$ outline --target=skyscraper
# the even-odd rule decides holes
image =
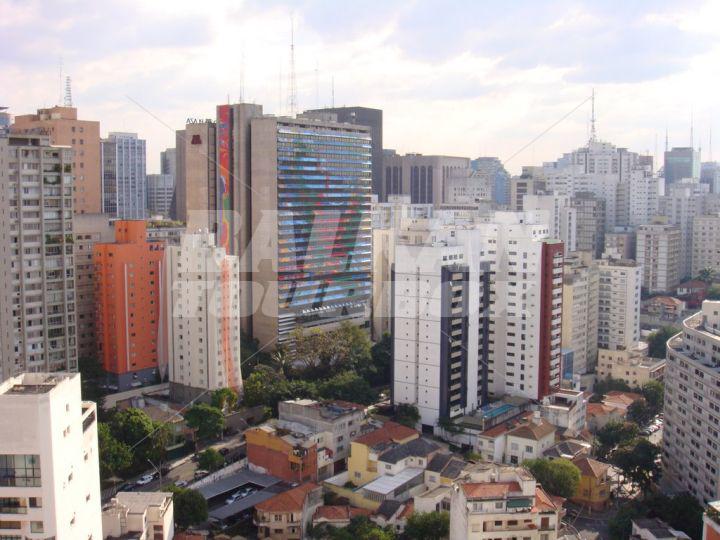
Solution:
[[[216,188],[216,123],[209,119],[186,124],[185,129],[176,131],[176,147],[175,152],[176,160],[175,173],[174,218],[187,224],[188,231],[206,230],[215,231],[217,197]]]
[[[642,287],[652,294],[672,291],[680,282],[681,276],[680,271],[681,233],[678,227],[664,223],[656,222],[637,227],[637,262],[643,267],[643,276]]]
[[[49,136],[41,134],[12,132],[6,136],[0,136],[0,273],[3,277],[0,283],[0,373],[3,379],[26,371],[73,371],[77,369],[76,313],[73,249],[73,150],[67,146],[51,146]]]
[[[131,220],[145,218],[147,206],[146,159],[146,149],[145,140],[141,139],[134,133],[122,133],[112,132],[107,139],[102,140],[101,146],[102,162],[102,178],[103,212],[119,219]]]
[[[176,166],[177,154],[175,148],[168,148],[160,153],[160,174],[167,174],[172,175],[174,179],[176,175]]]
[[[52,144],[64,146],[70,146],[73,150],[73,162],[75,174],[75,187],[73,195],[74,211],[79,214],[86,213],[98,213],[102,211],[100,125],[98,121],[78,120],[77,108],[56,106],[51,108],[39,109],[36,114],[22,115],[15,116],[15,127],[20,130],[38,128],[46,130]]]
[[[161,215],[166,218],[170,217],[170,211],[175,188],[174,177],[170,174],[151,174],[146,176],[147,180],[147,206],[148,214],[153,215]]]
[[[588,192],[580,192],[571,198],[571,207],[575,210],[576,226],[576,250],[581,251],[588,251],[592,253],[594,258],[600,258],[604,248],[606,225],[606,209],[605,200]]]
[[[384,174],[381,189],[380,200],[387,201],[390,195],[410,195],[412,203],[423,203],[440,204],[444,202],[445,192],[445,183],[453,171],[468,170],[470,166],[469,158],[418,154],[411,153],[403,156],[387,149],[383,156],[383,164]]]
[[[700,179],[700,152],[690,147],[674,147],[670,150],[665,151],[664,156],[664,168],[665,192],[667,195],[670,186],[684,179]]]
[[[591,257],[575,254],[565,259],[563,286],[562,348],[573,350],[572,374],[582,375],[594,372],[597,364],[598,342],[598,311],[599,289],[599,273],[597,264],[592,261]]]
[[[488,178],[492,186],[492,200],[499,205],[508,205],[510,202],[510,176],[504,167],[501,161],[496,157],[478,157],[470,162],[471,169],[478,172],[480,176]]]

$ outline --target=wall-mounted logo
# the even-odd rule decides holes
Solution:
[[[206,119],[188,117],[186,121],[186,125],[193,124],[214,124],[214,120],[210,118],[204,118]]]
[[[201,138],[199,134],[194,134],[191,139],[191,144],[194,145],[198,145],[202,144]]]

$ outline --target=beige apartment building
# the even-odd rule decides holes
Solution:
[[[652,223],[638,227],[636,244],[637,248],[636,261],[643,267],[643,279],[642,286],[650,293],[667,292],[673,290],[681,281],[681,266],[680,259],[682,236],[678,227],[664,223]]]
[[[714,270],[716,277],[720,271],[720,214],[714,215],[696,216],[693,221],[692,246],[692,276],[697,277],[701,271],[708,268]]]
[[[597,379],[613,378],[625,381],[632,388],[640,388],[645,384],[650,381],[663,379],[666,364],[665,359],[652,358],[647,356],[647,344],[639,342],[636,347],[624,350],[617,350],[599,349],[598,354]]]
[[[74,153],[73,163],[75,174],[75,184],[73,193],[74,211],[79,214],[90,213],[100,213],[102,209],[101,164],[100,125],[99,121],[79,120],[76,107],[69,107],[55,106],[48,108],[38,109],[37,114],[19,115],[15,116],[13,127],[20,130],[39,128],[47,130],[51,144],[71,147]]]
[[[563,313],[567,315],[562,318],[562,347],[573,351],[573,366],[572,373],[581,375],[593,372],[597,362],[598,340],[598,309],[599,287],[599,271],[589,252],[576,252],[565,259],[565,264],[563,278]]]
[[[209,119],[200,121],[189,121],[183,130],[176,131],[175,170],[175,218],[186,223],[188,231],[195,232],[205,229],[212,230],[216,221],[215,211],[216,207],[216,125],[214,121]]]

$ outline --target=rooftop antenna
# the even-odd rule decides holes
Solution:
[[[693,116],[693,112],[691,108],[690,121],[690,147],[694,149],[694,135]]]
[[[63,60],[62,55],[60,55],[58,65],[58,87],[59,95],[57,103],[63,103]]]
[[[68,75],[65,82],[65,89],[63,105],[66,107],[73,107],[72,99],[71,84],[71,79]]]
[[[592,113],[591,116],[591,127],[590,142],[596,142],[596,128],[595,105],[595,91],[593,87],[592,94],[592,100],[591,98],[592,103],[591,108]]]
[[[712,162],[712,129],[710,126],[709,131],[709,161]]]
[[[668,129],[666,124],[665,137],[665,152],[668,152],[669,150],[669,146]]]
[[[281,61],[279,68],[279,73],[278,96],[278,109],[277,116],[282,116],[283,102],[283,95],[282,88],[283,80],[282,65]]]
[[[331,78],[331,107],[334,108],[335,106],[335,95],[334,78],[334,74]]]
[[[290,112],[291,116],[295,116],[297,111],[297,97],[296,80],[295,61],[294,38],[294,15],[291,13],[291,31],[290,54],[290,77],[289,102]]]
[[[239,103],[243,103],[244,91],[244,77],[245,61],[244,46],[241,53],[240,64],[240,69],[239,92]]]

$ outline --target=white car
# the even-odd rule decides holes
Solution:
[[[140,486],[145,485],[150,483],[154,480],[154,476],[152,475],[144,475],[136,481],[136,485]]]
[[[178,480],[174,482],[174,485],[177,487],[184,487],[188,485],[188,482],[183,480]]]

